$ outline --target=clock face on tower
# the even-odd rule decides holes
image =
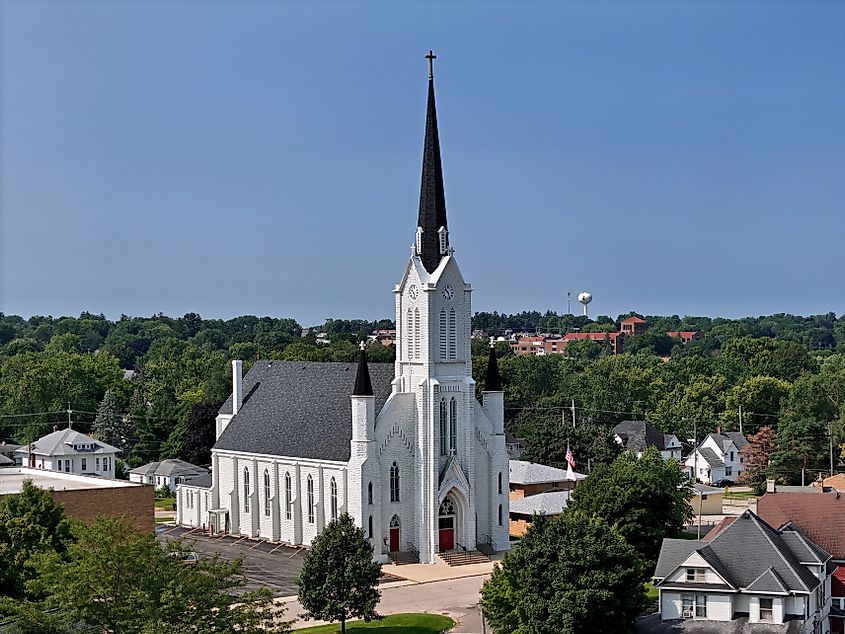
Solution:
[[[412,300],[416,300],[418,298],[419,294],[418,287],[415,285],[411,285],[409,289],[409,295]]]
[[[449,300],[453,299],[454,295],[454,290],[451,285],[447,285],[443,290],[442,294],[445,299]]]

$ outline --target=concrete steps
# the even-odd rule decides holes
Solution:
[[[490,562],[490,558],[486,555],[476,550],[465,551],[454,550],[437,553],[439,557],[450,566],[458,566]]]

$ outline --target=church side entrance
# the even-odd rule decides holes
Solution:
[[[389,532],[389,548],[390,552],[398,552],[400,549],[400,521],[397,515],[395,515],[390,519]]]
[[[439,548],[440,552],[455,549],[455,536],[454,538],[456,515],[454,505],[451,500],[447,497],[440,506],[438,519],[439,539]]]

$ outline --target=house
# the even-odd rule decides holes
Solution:
[[[614,439],[622,446],[624,450],[633,452],[640,458],[649,446],[656,448],[665,460],[673,458],[680,462],[682,450],[682,444],[675,435],[662,433],[645,421],[622,421],[614,427]]]
[[[391,346],[395,345],[396,335],[396,329],[376,329],[368,336],[368,340],[372,342],[377,342],[384,346]]]
[[[845,494],[836,491],[829,493],[815,491],[811,493],[783,492],[779,487],[775,493],[767,493],[758,499],[757,508],[758,515],[772,526],[778,528],[795,527],[815,543],[831,554],[833,560],[839,567],[833,574],[830,593],[832,599],[831,618],[831,632],[841,633],[845,631]]]
[[[429,78],[420,197],[411,253],[405,261],[391,298],[395,305],[396,363],[369,363],[363,349],[356,364],[260,360],[243,377],[241,361],[233,361],[233,391],[216,418],[216,442],[212,449],[211,476],[177,485],[177,523],[307,547],[332,519],[347,512],[368,538],[379,561],[418,558],[421,563],[437,563],[440,553],[461,549],[508,550],[508,460],[504,431],[504,398],[495,352],[491,349],[481,401],[476,398],[471,351],[472,288],[461,273],[448,227],[433,80]],[[354,235],[340,241],[351,262],[360,256]],[[362,279],[345,271],[349,288],[360,286]]]
[[[585,479],[586,475],[574,472],[570,478],[566,470],[521,460],[509,460],[509,480],[510,484],[509,495],[510,500],[519,499],[552,490],[572,490],[577,483]]]
[[[683,344],[687,344],[688,342],[693,340],[700,339],[700,331],[670,331],[665,334],[671,338],[677,338],[681,340]]]
[[[152,462],[129,471],[129,481],[152,485],[157,488],[166,486],[175,493],[177,485],[190,479],[209,474],[209,470],[203,467],[199,467],[179,459],[168,459],[158,462]]]
[[[617,332],[571,332],[562,336],[540,335],[521,335],[510,340],[510,347],[515,355],[522,355],[543,356],[553,354],[565,354],[567,345],[570,341],[587,339],[609,347],[611,353],[618,354],[623,351],[624,335]]]
[[[9,466],[15,466],[15,461],[12,459],[2,454],[0,454],[0,467]]]
[[[20,445],[7,442],[4,440],[0,442],[0,455],[12,461],[12,463],[20,466],[22,463],[22,457],[15,454]],[[0,459],[0,463],[3,463],[2,459]]]
[[[739,451],[749,443],[740,432],[716,432],[708,435],[687,457],[683,462],[687,472],[693,480],[712,485],[725,481],[737,482],[743,469],[743,458]]]
[[[664,539],[654,574],[655,586],[659,592],[660,621],[698,621],[727,623],[726,628],[686,627],[682,623],[672,631],[712,632],[800,632],[804,634],[828,633],[831,575],[835,567],[830,554],[793,526],[775,529],[751,511],[747,510],[708,541]],[[768,629],[745,629],[748,624],[753,628],[768,624]]]
[[[648,328],[647,322],[643,319],[635,315],[633,315],[625,319],[620,322],[620,332],[627,336],[636,336],[644,333]]]
[[[820,485],[825,492],[833,492],[837,491],[841,493],[845,493],[845,473],[841,473],[825,478],[820,481],[814,482],[811,486],[818,488]]]
[[[62,505],[67,515],[88,523],[100,516],[112,517],[125,516],[136,529],[153,532],[155,526],[154,515],[154,488],[125,481],[72,473],[25,467],[0,468],[0,496],[20,493],[25,480],[30,480],[35,486],[50,491],[54,500]]]
[[[505,434],[506,449],[510,460],[519,460],[526,446],[526,441],[524,438],[520,438],[506,431]]]
[[[546,515],[550,517],[555,517],[561,514],[568,504],[572,490],[551,490],[510,501],[510,535],[515,536],[523,536],[531,525],[534,515]]]
[[[114,479],[115,459],[120,450],[108,444],[80,433],[69,427],[65,429],[55,431],[27,445],[23,445],[15,451],[15,455],[21,458],[22,463],[32,468],[86,475],[93,475]]]

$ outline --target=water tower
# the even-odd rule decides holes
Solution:
[[[584,316],[588,316],[588,305],[592,300],[592,295],[588,292],[581,292],[578,296],[578,300],[583,306]]]

